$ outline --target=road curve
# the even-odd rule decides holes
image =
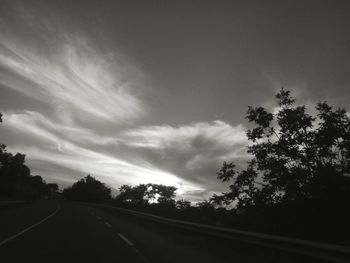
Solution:
[[[294,261],[292,255],[281,255],[267,250],[199,234],[150,221],[117,212],[63,200],[47,200],[0,210],[0,253],[2,262],[92,262],[111,262],[170,263],[187,262],[216,263],[237,262],[241,263],[266,262],[302,262],[299,258]],[[304,262],[310,262],[307,258]]]

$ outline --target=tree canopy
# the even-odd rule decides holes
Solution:
[[[212,201],[217,204],[228,204],[236,201],[239,207],[266,205],[306,200],[350,200],[349,194],[350,190],[350,120],[345,109],[332,107],[326,102],[319,102],[315,108],[316,116],[309,115],[306,106],[297,105],[295,100],[288,91],[282,88],[276,96],[278,105],[277,112],[268,112],[264,107],[249,107],[246,118],[255,126],[247,131],[247,136],[251,143],[247,150],[253,157],[248,163],[246,169],[238,171],[234,163],[224,162],[222,168],[217,174],[219,179],[225,182],[230,182],[229,191],[222,194],[213,196]]]
[[[136,186],[122,185],[119,189],[120,193],[116,197],[116,201],[120,203],[127,203],[139,205],[145,204],[149,204],[151,202],[157,202],[161,204],[167,204],[171,203],[175,205],[175,200],[173,199],[175,196],[175,192],[177,188],[173,186],[168,186],[160,184],[154,184],[148,183],[150,184],[141,184]]]
[[[0,198],[11,199],[28,199],[32,200],[44,195],[49,195],[49,191],[45,182],[40,175],[32,176],[30,170],[26,164],[25,166],[25,155],[20,153],[13,154],[7,151],[6,145],[0,143]],[[2,115],[0,112],[0,122],[2,122]]]
[[[74,183],[72,186],[63,190],[63,195],[68,199],[77,201],[90,202],[100,202],[109,200],[111,197],[111,189],[109,188],[103,183],[99,181],[90,175],[87,176]]]

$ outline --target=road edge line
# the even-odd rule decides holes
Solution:
[[[30,226],[16,234],[0,242],[0,246],[1,246],[14,239],[37,226],[44,222],[56,214],[60,209],[61,208],[59,204],[58,206],[54,212],[48,216],[36,223]]]

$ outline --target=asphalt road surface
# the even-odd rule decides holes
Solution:
[[[113,262],[158,262],[162,263],[173,262],[208,262],[212,263],[229,262],[292,262],[291,257],[269,252],[264,249],[236,244],[226,240],[216,240],[215,238],[165,225],[145,219],[115,211],[63,200],[44,200],[30,204],[20,205],[0,209],[0,259],[1,263],[24,262]]]

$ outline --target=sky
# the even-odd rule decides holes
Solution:
[[[39,174],[48,182],[57,182],[62,189],[90,173],[115,190],[123,184],[158,183],[177,186],[177,196],[193,201],[203,200],[215,193],[225,191],[227,187],[215,177],[223,161],[232,161],[242,168],[250,157],[246,151],[247,144],[246,131],[249,125],[245,118],[248,105],[265,107],[271,110],[275,107],[274,95],[282,86],[291,91],[298,101],[312,109],[316,102],[325,100],[336,106],[350,108],[350,1],[344,1],[179,1],[102,1],[0,0],[0,111],[4,115],[0,130],[0,141],[6,144],[10,152],[26,153],[26,162],[33,174]]]

